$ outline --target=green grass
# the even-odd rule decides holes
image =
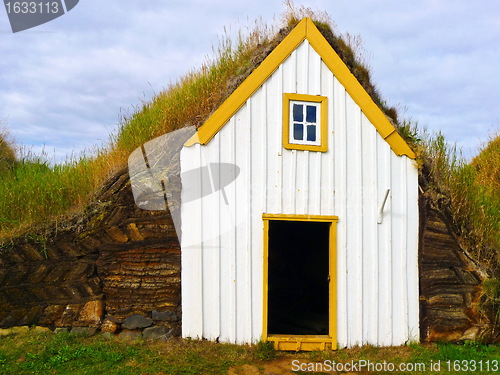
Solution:
[[[0,173],[0,238],[7,238],[35,224],[46,223],[49,219],[58,220],[72,212],[81,211],[91,200],[96,191],[113,172],[125,166],[129,155],[135,148],[156,137],[184,126],[201,125],[212,112],[216,109],[235,87],[228,87],[228,81],[240,82],[251,70],[256,53],[268,45],[271,32],[261,25],[256,25],[255,29],[247,35],[240,35],[236,41],[232,41],[227,37],[223,39],[215,53],[215,57],[198,70],[190,72],[176,83],[154,97],[151,102],[145,103],[131,116],[122,118],[119,132],[110,136],[110,144],[102,149],[91,151],[80,157],[70,158],[64,163],[52,165],[45,155],[35,155],[28,153],[18,156],[18,161],[14,163],[9,159],[9,165],[14,165],[10,173]],[[0,159],[3,152],[6,156],[11,155],[11,145],[4,142],[0,133]]]
[[[26,333],[15,334],[0,338],[0,374],[34,374],[38,373],[49,374],[143,374],[148,373],[161,374],[225,374],[230,366],[241,364],[244,360],[253,361],[254,351],[240,346],[183,340],[173,340],[167,344],[162,342],[153,343],[142,341],[132,342],[98,336],[88,338],[67,333],[41,333],[31,330]]]
[[[491,179],[491,175],[500,177],[500,135],[493,137],[476,158],[471,163],[467,163],[456,148],[448,144],[440,133],[433,136],[425,135],[419,149],[420,156],[424,164],[422,174],[427,179],[427,183],[424,187],[425,193],[431,200],[435,207],[448,215],[454,232],[461,244],[474,258],[493,271],[495,277],[500,278],[500,184],[496,177]]]
[[[494,361],[500,361],[500,347],[469,342],[460,345],[450,344],[434,344],[430,345],[412,344],[408,346],[380,348],[369,346],[331,352],[277,352],[263,342],[253,346],[242,346],[204,341],[175,339],[166,342],[126,341],[101,336],[87,337],[78,336],[68,333],[39,332],[32,329],[27,331],[6,336],[0,338],[0,374],[114,374],[226,374],[229,368],[237,369],[246,364],[262,369],[274,363],[299,359],[308,362],[322,362],[326,360],[342,363],[356,362],[363,360],[373,363],[391,363],[397,366],[402,363],[424,363],[428,370],[414,373],[421,374],[430,374],[429,368],[430,364],[440,362],[442,373],[450,373],[443,370],[458,363],[462,367],[466,361],[470,365],[473,361],[494,364]]]
[[[60,218],[63,214],[67,215],[89,202],[92,196],[111,171],[107,170],[106,160],[101,156],[93,158],[87,157],[71,160],[64,164],[50,165],[45,158],[27,155],[16,162],[14,169],[6,175],[0,176],[0,238],[4,232],[8,234],[13,230],[33,224],[44,222],[49,218],[56,219]]]
[[[15,157],[15,151],[11,141],[10,141],[8,133],[6,130],[2,129],[2,126],[0,126],[0,176],[8,174],[12,169],[15,163],[16,158]]]

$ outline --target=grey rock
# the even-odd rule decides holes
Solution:
[[[153,320],[150,319],[138,314],[134,314],[126,318],[122,324],[122,328],[129,330],[140,329],[149,327],[153,324]]]
[[[156,321],[167,321],[171,322],[180,320],[176,312],[172,311],[163,311],[161,312],[156,310],[152,310],[152,319]]]
[[[59,327],[54,329],[54,333],[65,333],[69,332],[69,329],[66,327]]]
[[[171,329],[167,327],[163,326],[154,326],[156,327],[151,327],[144,329],[143,334],[143,338],[149,340],[166,340],[171,337]]]

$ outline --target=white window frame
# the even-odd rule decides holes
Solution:
[[[320,121],[321,117],[321,103],[317,102],[313,102],[296,100],[290,100],[290,106],[289,133],[289,143],[291,144],[310,145],[317,146],[321,145],[321,125]],[[299,122],[294,120],[294,104],[303,105],[303,121]],[[316,117],[315,122],[308,122],[306,117],[308,112],[306,110],[307,106],[316,107]],[[294,129],[297,122],[303,126],[303,140],[298,140],[294,138]],[[316,126],[315,127],[315,141],[307,141],[307,127],[312,125]]]
[[[291,93],[283,93],[283,121],[282,130],[283,136],[282,140],[284,148],[290,150],[317,151],[322,152],[328,152],[328,98],[325,96]],[[294,131],[293,110],[294,104],[298,104],[306,106],[314,106],[316,109],[316,123],[307,122],[306,116],[301,123],[303,126],[305,140],[294,140],[293,129]],[[307,125],[316,125],[316,141],[307,141]],[[305,115],[306,110],[303,109]]]

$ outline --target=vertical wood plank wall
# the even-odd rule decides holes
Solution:
[[[182,171],[196,169],[211,163],[232,163],[241,168],[238,177],[224,189],[229,205],[225,204],[221,191],[182,205],[182,276],[183,336],[238,343],[256,342],[261,339],[263,309],[263,213],[286,214],[335,215],[339,217],[337,232],[337,332],[340,347],[370,344],[382,346],[399,345],[419,338],[417,239],[418,235],[417,170],[410,158],[396,156],[307,41],[304,41],[284,62],[208,144],[185,147],[181,155]],[[296,93],[327,96],[329,125],[328,152],[322,152],[286,150],[282,147],[282,93]],[[385,206],[382,224],[377,224],[378,209],[388,188],[390,194]]]

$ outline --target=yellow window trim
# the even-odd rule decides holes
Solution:
[[[338,221],[338,216],[319,215],[295,214],[268,214],[264,213],[261,217],[265,220],[271,220],[294,221],[308,221],[327,222],[331,222]]]
[[[338,216],[316,215],[296,215],[274,214],[263,214],[264,234],[264,258],[263,281],[263,317],[262,340],[265,342],[269,341],[274,343],[275,350],[303,350],[307,351],[320,350],[337,350],[337,329],[336,325],[337,319],[336,290],[337,290],[336,267],[336,225],[338,221]],[[330,222],[329,241],[329,276],[331,281],[329,291],[329,335],[273,335],[269,336],[267,331],[268,323],[268,261],[269,249],[268,245],[269,235],[269,220],[301,221]]]
[[[371,98],[314,24],[310,18],[304,18],[297,25],[283,40],[219,107],[184,145],[191,146],[197,143],[204,145],[208,143],[253,94],[281,64],[300,44],[306,38],[338,80],[344,87],[366,116],[398,156],[405,155],[414,159],[416,155],[398,133],[382,111]]]
[[[328,149],[328,114],[327,97],[323,96],[289,93],[285,93],[283,96],[283,144],[284,148],[289,149],[304,150],[326,152]],[[289,142],[290,120],[290,100],[307,102],[320,103],[320,118],[319,122],[320,130],[320,145],[313,145],[295,144]]]

